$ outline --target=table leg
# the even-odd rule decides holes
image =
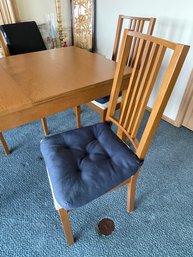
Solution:
[[[44,118],[41,118],[42,127],[44,132],[44,135],[47,136],[48,134],[48,128],[45,116]]]
[[[0,140],[2,144],[3,148],[4,151],[7,156],[8,154],[9,156],[10,152],[8,148],[7,144],[2,134],[2,132],[0,132]]]
[[[76,122],[77,128],[80,128],[81,126],[81,120],[80,115],[81,111],[80,106],[76,106],[75,108],[74,106],[74,110],[76,117]]]

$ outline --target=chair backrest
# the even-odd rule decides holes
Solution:
[[[118,20],[117,27],[114,44],[113,52],[112,56],[112,60],[117,61],[118,54],[122,35],[125,28],[138,32],[145,34],[152,35],[154,28],[156,20],[156,18],[150,17],[152,18],[143,17],[139,17],[129,16],[119,15]],[[138,40],[134,40],[132,44],[132,48],[130,52],[130,57],[129,55],[127,65],[131,67],[133,67],[134,60],[136,56],[137,48],[138,50]]]
[[[109,106],[106,119],[114,123],[128,138],[136,150],[136,155],[143,161],[163,113],[179,74],[184,61],[189,49],[189,46],[170,42],[169,41],[136,32],[125,30],[119,54],[117,66],[111,93]],[[121,108],[118,117],[115,114],[116,105],[120,90],[124,71],[130,51],[132,51],[132,43],[137,40],[139,41],[139,46],[137,52],[128,87],[126,91],[125,97],[122,98]],[[160,85],[151,113],[143,130],[139,140],[137,139],[140,126],[145,112],[146,106],[155,83],[161,80]],[[156,80],[160,74],[160,68],[163,61],[164,57],[164,76],[160,79]],[[166,50],[170,52],[165,59]],[[166,66],[166,60],[167,59],[168,63]]]
[[[1,35],[0,37],[0,41],[3,49],[6,56],[10,54],[11,55],[21,54],[26,53],[44,50],[46,50],[46,47],[43,40],[37,25],[35,21],[32,21],[28,22],[23,22],[11,24],[5,24],[0,26]],[[5,43],[6,41],[8,52],[7,54],[7,52]]]

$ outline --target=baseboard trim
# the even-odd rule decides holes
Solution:
[[[162,115],[162,119],[167,122],[176,127],[180,127],[180,125],[175,121],[177,120],[174,120],[164,115]],[[147,111],[151,112],[152,110],[152,108],[147,106],[146,109]]]

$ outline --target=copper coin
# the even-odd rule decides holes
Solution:
[[[114,231],[115,227],[114,223],[111,219],[107,218],[105,218],[101,220],[98,225],[99,231],[102,235],[108,236],[109,235]]]

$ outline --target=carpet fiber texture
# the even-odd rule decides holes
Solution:
[[[0,257],[7,257],[88,257],[94,256],[99,257],[129,256],[134,257],[193,257],[193,133],[185,128],[175,128],[162,120],[141,170],[137,185],[135,211],[129,215],[126,210],[126,187],[107,194],[79,209],[70,213],[71,222],[74,234],[78,241],[72,246],[67,246],[58,215],[54,208],[44,162],[39,149],[39,143],[43,135],[40,120],[5,132],[4,135],[12,152],[7,158],[0,146]],[[47,118],[50,133],[53,134],[75,128],[75,117],[71,109],[67,111]],[[111,218],[115,224],[115,231],[109,236],[105,237],[100,235],[97,228],[98,222],[104,218]],[[84,105],[82,111],[82,126],[89,125],[99,121],[99,116]]]

